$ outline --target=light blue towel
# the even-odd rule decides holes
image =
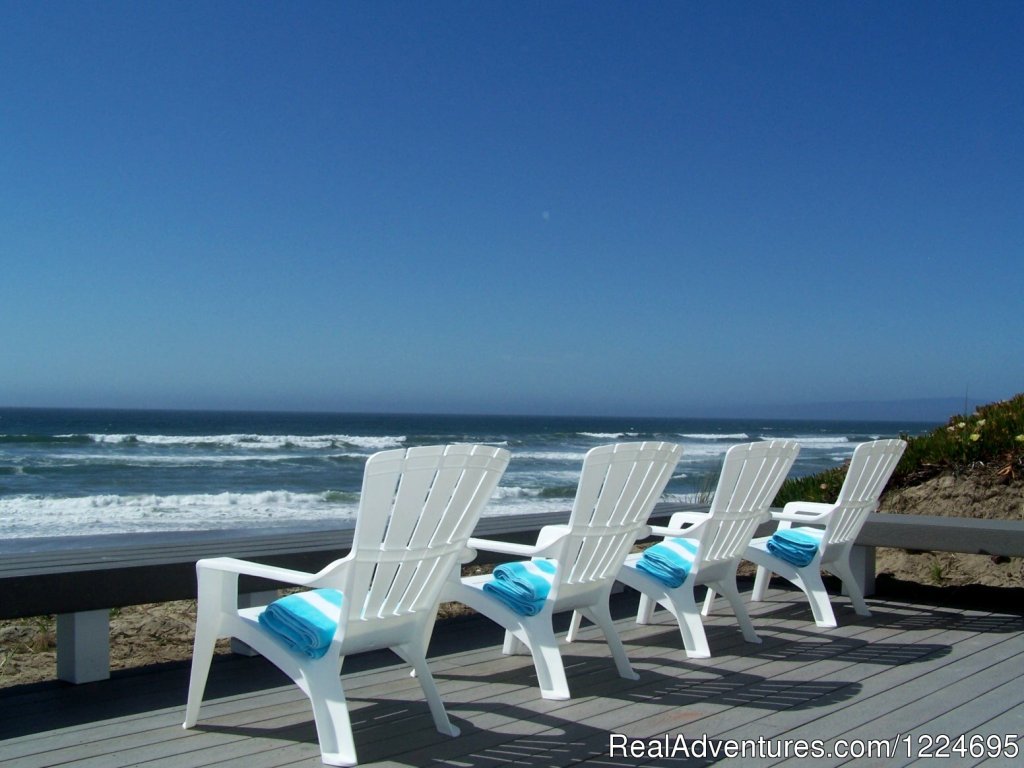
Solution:
[[[523,616],[533,616],[540,612],[549,593],[556,573],[556,562],[550,559],[537,559],[529,561],[523,561],[501,564],[494,569],[492,579],[484,584],[483,589],[504,603],[514,611]]]
[[[671,588],[679,587],[688,576],[698,549],[698,542],[692,539],[680,538],[669,538],[646,549],[636,564],[636,569],[644,572]]]
[[[769,539],[766,546],[768,552],[782,560],[796,567],[802,567],[808,565],[813,559],[818,550],[819,538],[812,533],[806,532],[802,529],[783,529],[775,532]]]
[[[282,640],[290,649],[304,654],[311,658],[320,658],[325,654],[333,639],[337,625],[337,618],[343,595],[338,589],[318,589],[289,595],[272,602],[259,616],[258,620],[261,625]]]

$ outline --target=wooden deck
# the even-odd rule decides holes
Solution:
[[[873,617],[860,619],[840,600],[838,629],[818,632],[798,594],[774,589],[752,613],[764,643],[745,644],[730,617],[721,614],[708,620],[712,659],[687,660],[675,625],[660,611],[655,625],[640,628],[628,617],[636,596],[628,593],[614,598],[620,631],[641,680],[620,680],[593,627],[585,628],[581,641],[563,648],[573,700],[553,703],[539,698],[529,657],[501,657],[499,629],[476,616],[439,623],[432,647],[432,666],[450,715],[463,732],[455,740],[436,733],[417,684],[386,652],[356,656],[346,662],[345,679],[362,766],[523,766],[544,768],[576,765],[607,768],[632,766],[911,765],[929,737],[1011,736],[1016,749],[1024,749],[1024,621],[1018,604],[1006,612],[872,599]],[[111,680],[77,686],[57,682],[0,689],[0,763],[6,768],[71,765],[83,768],[134,766],[266,768],[321,765],[310,708],[300,692],[261,658],[223,657],[214,664],[199,727],[188,732],[181,729],[188,670],[184,663],[116,672]],[[825,759],[660,757],[609,754],[612,732],[640,739],[683,736],[693,751],[731,739],[768,739],[774,755],[797,739],[823,739],[829,749],[837,739],[898,740],[892,758]],[[947,765],[1021,765],[1003,752],[1000,758],[952,756]]]

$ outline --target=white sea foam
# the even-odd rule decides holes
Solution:
[[[816,449],[826,449],[849,445],[850,442],[848,437],[839,435],[821,436],[815,436],[795,435],[786,439],[794,440],[806,447]],[[764,439],[774,439],[772,438],[761,438]]]
[[[714,435],[698,434],[679,435],[687,439],[681,443],[683,447],[682,463],[705,460],[716,457],[724,456],[728,449],[734,445],[751,440],[750,436],[744,433]],[[811,451],[832,450],[842,460],[848,458],[853,447],[848,437],[841,435],[815,436],[807,435],[775,436],[761,435],[753,439],[763,440],[786,439],[796,441],[805,449]]]
[[[285,526],[323,523],[342,524],[353,522],[358,508],[358,492],[299,493],[277,490],[252,493],[187,494],[162,496],[102,494],[78,497],[19,496],[0,498],[0,536],[7,538],[83,535],[87,534],[228,529]],[[484,515],[524,514],[569,509],[572,504],[572,498],[543,498],[543,489],[519,486],[499,486],[492,501],[484,510]]]
[[[406,441],[406,436],[365,436],[338,434],[316,435],[271,435],[249,434],[199,435],[94,434],[87,435],[94,442],[104,444],[134,444],[160,446],[216,446],[235,449],[256,449],[273,450],[285,448],[315,449],[336,448],[349,446],[372,451],[401,447]],[[58,435],[65,439],[74,435]]]
[[[563,461],[582,462],[585,455],[584,451],[571,452],[565,451],[517,451],[513,453],[513,461],[522,460],[555,461]]]
[[[628,437],[637,437],[639,433],[635,432],[597,433],[599,432],[579,432],[578,435],[599,440],[615,440]]]
[[[499,486],[492,495],[492,500],[497,500],[499,501],[512,499],[531,498],[536,498],[540,496],[543,490],[539,488],[528,488],[515,486],[511,487],[507,486]]]
[[[499,503],[491,503],[484,508],[484,517],[546,513],[569,510],[574,502],[571,498],[548,498],[527,493],[522,496],[504,499]]]
[[[680,460],[681,464],[691,463],[695,461],[699,462],[712,458],[724,456],[727,451],[734,443],[700,442],[682,443],[683,451]]]
[[[353,520],[357,507],[357,494],[330,492],[315,494],[280,491],[266,491],[254,493],[193,494],[164,496],[148,495],[126,496],[110,494],[65,498],[35,497],[10,497],[0,499],[0,534],[8,538],[144,531],[164,531],[252,527],[257,526],[291,525],[308,521],[327,521],[344,522]]]
[[[337,438],[343,443],[368,450],[376,451],[394,448],[402,447],[406,440],[406,436],[354,436],[338,435]]]
[[[281,454],[157,454],[79,454],[64,453],[52,454],[39,462],[41,465],[55,466],[114,465],[121,467],[173,466],[200,466],[205,464],[222,465],[237,463],[274,463],[308,459],[308,454],[293,453]],[[354,458],[365,459],[367,454],[361,453],[342,454],[321,456],[318,458]]]

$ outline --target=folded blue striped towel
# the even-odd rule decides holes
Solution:
[[[697,552],[698,544],[696,540],[684,538],[669,538],[646,549],[635,565],[636,569],[648,574],[669,587],[679,587],[688,576]]]
[[[536,559],[529,561],[521,561],[501,564],[494,569],[492,579],[483,585],[483,590],[497,598],[518,614],[525,616],[533,616],[540,612],[549,593],[556,573],[556,562],[551,559]]]
[[[808,565],[813,559],[818,550],[820,531],[817,536],[802,529],[783,529],[775,532],[769,539],[766,546],[768,552],[782,560],[796,567],[802,567]]]
[[[258,620],[261,625],[280,639],[291,649],[312,658],[320,658],[325,654],[333,639],[337,625],[337,619],[343,596],[338,589],[317,589],[292,594],[274,601],[259,615]]]

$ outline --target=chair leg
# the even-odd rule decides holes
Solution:
[[[759,565],[756,571],[755,579],[750,601],[757,602],[763,601],[772,574],[766,567]]]
[[[822,580],[819,565],[813,562],[812,566],[796,569],[796,572],[789,580],[803,592],[808,600],[816,625],[823,628],[833,628],[837,625],[830,599]]]
[[[574,642],[579,632],[583,616],[579,610],[574,610],[570,621],[570,625],[566,637],[566,642]]]
[[[327,661],[325,657],[306,668],[306,682],[308,686],[321,753],[322,760],[325,764],[340,766],[353,766],[357,764],[356,754],[344,690],[338,672],[336,659]]]
[[[639,676],[633,669],[620,638],[614,626],[607,604],[599,604],[590,607],[587,612],[587,617],[601,628],[613,657],[619,675],[623,678],[633,680],[639,680]]]
[[[425,658],[425,654],[410,646],[403,646],[398,654],[412,665],[429,707],[437,730],[442,734],[454,737],[460,734],[460,729],[451,723]]]
[[[672,590],[670,594],[670,600],[672,604],[672,611],[676,617],[688,658],[707,658],[711,656],[702,620],[694,599],[691,587],[684,584],[682,587]]]
[[[185,717],[183,727],[187,729],[193,727],[197,721],[206,684],[215,649],[215,645],[219,632],[219,617],[215,605],[212,611],[201,606],[198,613]]]
[[[716,585],[723,596],[727,598],[733,610],[736,619],[745,640],[752,643],[760,643],[761,641],[753,626],[746,608],[735,584],[734,577],[717,582]]]
[[[528,649],[526,645],[519,640],[511,631],[506,630],[503,644],[502,653],[505,655],[514,655],[526,653]]]
[[[530,641],[529,647],[538,678],[538,682],[543,698],[555,700],[565,700],[570,698],[568,685],[556,638],[551,625],[550,615],[543,615],[541,621],[530,621],[525,625],[526,633]]]
[[[702,616],[706,617],[710,615],[716,595],[714,588],[708,585],[707,591],[701,612]]]
[[[641,593],[639,603],[636,623],[642,625],[646,625],[651,622],[656,605],[656,602],[644,593]]]
[[[838,560],[829,564],[828,568],[834,572],[841,580],[847,592],[856,613],[861,616],[870,616],[871,614],[864,599],[860,584],[854,576],[847,561]]]

